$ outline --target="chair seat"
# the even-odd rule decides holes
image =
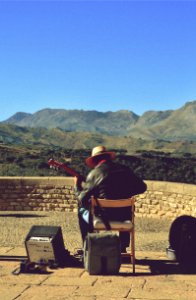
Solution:
[[[111,230],[124,230],[128,231],[132,229],[133,227],[133,225],[131,221],[130,220],[127,220],[123,221],[110,221],[109,223],[111,227]],[[104,230],[105,228],[105,226],[102,220],[98,217],[94,216],[93,221],[93,225],[94,229],[100,230]]]

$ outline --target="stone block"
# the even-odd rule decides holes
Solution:
[[[158,211],[157,214],[157,216],[162,217],[166,215],[167,214],[163,211]]]
[[[173,208],[177,208],[178,206],[178,204],[174,203],[169,203],[170,207]]]

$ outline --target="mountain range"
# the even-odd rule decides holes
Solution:
[[[125,110],[121,110],[114,112],[105,112],[76,110],[54,109],[47,108],[39,111],[33,114],[22,112],[18,112],[2,123],[3,124],[10,124],[22,127],[39,128],[45,128],[49,129],[58,128],[61,130],[68,132],[86,132],[103,135],[139,138],[147,140],[154,140],[159,139],[169,141],[185,140],[190,141],[196,141],[196,100],[188,102],[182,107],[176,110],[156,111],[147,111],[141,116],[138,115],[131,111]]]

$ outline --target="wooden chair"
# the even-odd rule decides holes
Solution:
[[[131,210],[131,219],[123,221],[112,221],[108,220],[111,228],[109,229],[112,231],[125,232],[129,232],[131,236],[131,240],[130,245],[131,243],[130,252],[128,253],[121,253],[122,257],[130,257],[132,264],[133,274],[135,274],[135,237],[134,216],[134,198],[122,199],[115,200],[105,199],[99,199],[92,197],[91,198],[91,211],[90,209],[91,220],[93,231],[97,232],[102,231],[107,231],[106,226],[100,217],[97,217],[95,214],[96,207],[99,206],[102,208],[119,208],[126,207]]]

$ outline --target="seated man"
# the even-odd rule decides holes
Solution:
[[[79,224],[83,242],[84,242],[86,236],[89,231],[89,209],[91,196],[102,199],[106,198],[111,199],[123,199],[131,197],[134,195],[142,193],[146,191],[146,184],[133,173],[128,167],[114,162],[115,154],[114,152],[108,152],[104,146],[98,146],[93,148],[91,157],[86,159],[86,164],[93,169],[89,173],[83,185],[81,179],[75,177],[75,190],[80,203],[79,211],[78,209]],[[119,209],[112,209],[108,213],[109,219],[112,220],[122,221],[130,218],[131,211],[126,208],[121,208]],[[126,253],[126,247],[128,247],[130,243],[130,235],[126,232],[120,232],[121,247],[121,251]]]

